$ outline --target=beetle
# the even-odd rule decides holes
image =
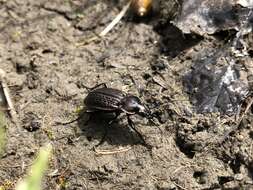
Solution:
[[[92,88],[88,88],[89,92],[85,99],[84,98],[84,103],[86,107],[85,113],[94,114],[98,112],[103,113],[112,113],[115,115],[108,121],[108,126],[111,126],[114,121],[122,114],[126,114],[129,127],[134,130],[139,137],[142,141],[144,145],[149,146],[145,141],[140,133],[134,126],[134,122],[131,120],[130,116],[136,114],[146,118],[153,123],[153,116],[150,111],[141,101],[138,97],[131,94],[128,94],[120,90],[112,88],[108,88],[105,83],[101,83]],[[105,129],[105,133],[100,141],[96,146],[102,145],[107,134],[107,126]],[[80,119],[80,118],[74,120],[63,124],[69,124]]]

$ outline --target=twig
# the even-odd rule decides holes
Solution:
[[[126,146],[128,147],[120,147],[116,149],[108,150],[99,150],[95,148],[94,149],[95,153],[97,154],[95,155],[109,155],[113,154],[120,153],[128,151],[133,147],[130,146]]]
[[[23,161],[22,164],[18,165],[10,165],[6,164],[4,165],[0,165],[1,168],[21,168],[23,172],[23,168],[31,166],[33,164],[25,164]]]
[[[184,190],[188,190],[187,189],[180,185],[175,182],[173,182],[176,186]]]
[[[250,146],[249,156],[250,155],[252,155],[253,143],[253,141]]]
[[[251,99],[250,97],[250,102],[248,103],[246,108],[244,112],[238,122],[238,125],[240,125],[243,119],[248,112],[253,103],[253,96]]]
[[[9,113],[14,123],[17,124],[17,114],[15,110],[14,106],[12,102],[11,97],[10,95],[8,86],[6,82],[6,74],[1,68],[0,70],[0,82],[3,92],[4,95],[7,103],[7,107],[9,111]]]
[[[238,120],[236,125],[234,125],[231,129],[226,132],[221,141],[221,143],[223,143],[229,135],[233,132],[238,129],[243,119],[248,112],[253,103],[253,97],[251,97],[249,103],[248,103],[246,108],[242,115],[241,116]]]
[[[191,167],[193,165],[185,165],[187,166],[183,166],[179,167],[173,171],[173,175],[174,174],[181,170],[185,168]]]

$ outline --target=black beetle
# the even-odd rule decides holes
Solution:
[[[112,88],[108,88],[104,82],[92,88],[88,88],[89,92],[85,99],[84,98],[84,103],[86,107],[85,113],[93,114],[97,112],[104,113],[113,113],[114,117],[108,121],[109,126],[117,119],[120,114],[125,113],[127,117],[128,125],[129,123],[130,128],[134,130],[142,141],[144,145],[147,145],[141,134],[135,129],[134,124],[130,117],[132,115],[137,114],[148,119],[150,121],[154,123],[152,119],[153,117],[149,109],[141,103],[141,100],[136,96],[131,95],[119,90]],[[107,132],[107,127],[105,133],[101,140],[97,146],[103,143]],[[77,118],[77,119],[70,122],[63,124],[68,124],[78,120],[81,118]]]
[[[128,115],[138,114],[140,116],[149,118],[151,115],[149,110],[142,104],[140,99],[138,97],[128,94],[127,94],[122,91],[116,89],[110,88],[109,88],[103,83],[95,87],[95,89],[92,89],[84,100],[84,103],[87,109],[87,112],[98,112],[96,111],[112,112],[116,113],[116,117],[120,115],[120,113],[125,113]],[[105,86],[101,88],[97,88],[97,87],[102,85]]]

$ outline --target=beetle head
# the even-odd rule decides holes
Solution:
[[[159,125],[152,119],[154,119],[154,115],[151,112],[146,106],[142,104],[140,99],[138,97],[134,96],[128,96],[124,98],[123,99],[121,103],[121,110],[128,114],[137,114],[148,119],[149,121],[150,122],[156,126],[157,126]],[[159,127],[159,130],[161,130]]]
[[[147,117],[149,115],[150,111],[142,104],[140,99],[138,97],[134,96],[129,96],[125,97],[122,101],[122,107],[121,109],[125,112],[129,114],[137,114],[143,117]]]

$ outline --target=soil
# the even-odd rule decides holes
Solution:
[[[91,37],[103,30],[118,13],[126,1],[109,0],[101,1],[80,0],[70,1],[18,0],[9,1],[1,0],[0,5],[0,66],[7,74],[7,79],[21,126],[16,126],[9,120],[6,132],[8,137],[4,153],[0,161],[0,185],[13,189],[15,183],[25,176],[40,147],[49,142],[54,146],[49,168],[43,181],[43,189],[66,189],[70,190],[85,189],[158,189],[162,190],[219,189],[253,189],[253,116],[252,108],[247,112],[239,127],[224,140],[224,135],[234,124],[234,116],[219,115],[219,113],[199,114],[195,113],[188,94],[184,90],[182,79],[194,63],[195,58],[202,49],[217,48],[224,44],[223,36],[205,38],[193,35],[182,35],[180,31],[167,21],[174,15],[168,8],[160,16],[152,15],[144,19],[137,19],[133,16],[126,16],[105,38],[87,43]],[[106,123],[98,118],[84,126],[84,121],[62,126],[55,123],[69,121],[77,117],[80,110],[84,109],[83,101],[88,93],[87,87],[91,87],[104,82],[110,87],[139,96],[155,114],[160,130],[145,119],[138,116],[132,116],[136,126],[147,142],[152,146],[152,151],[142,145],[137,135],[128,127],[126,118],[122,117],[109,130],[104,143],[97,148],[101,151],[123,148],[124,151],[108,155],[99,155],[93,149],[102,137]],[[248,99],[242,106],[247,106]]]

